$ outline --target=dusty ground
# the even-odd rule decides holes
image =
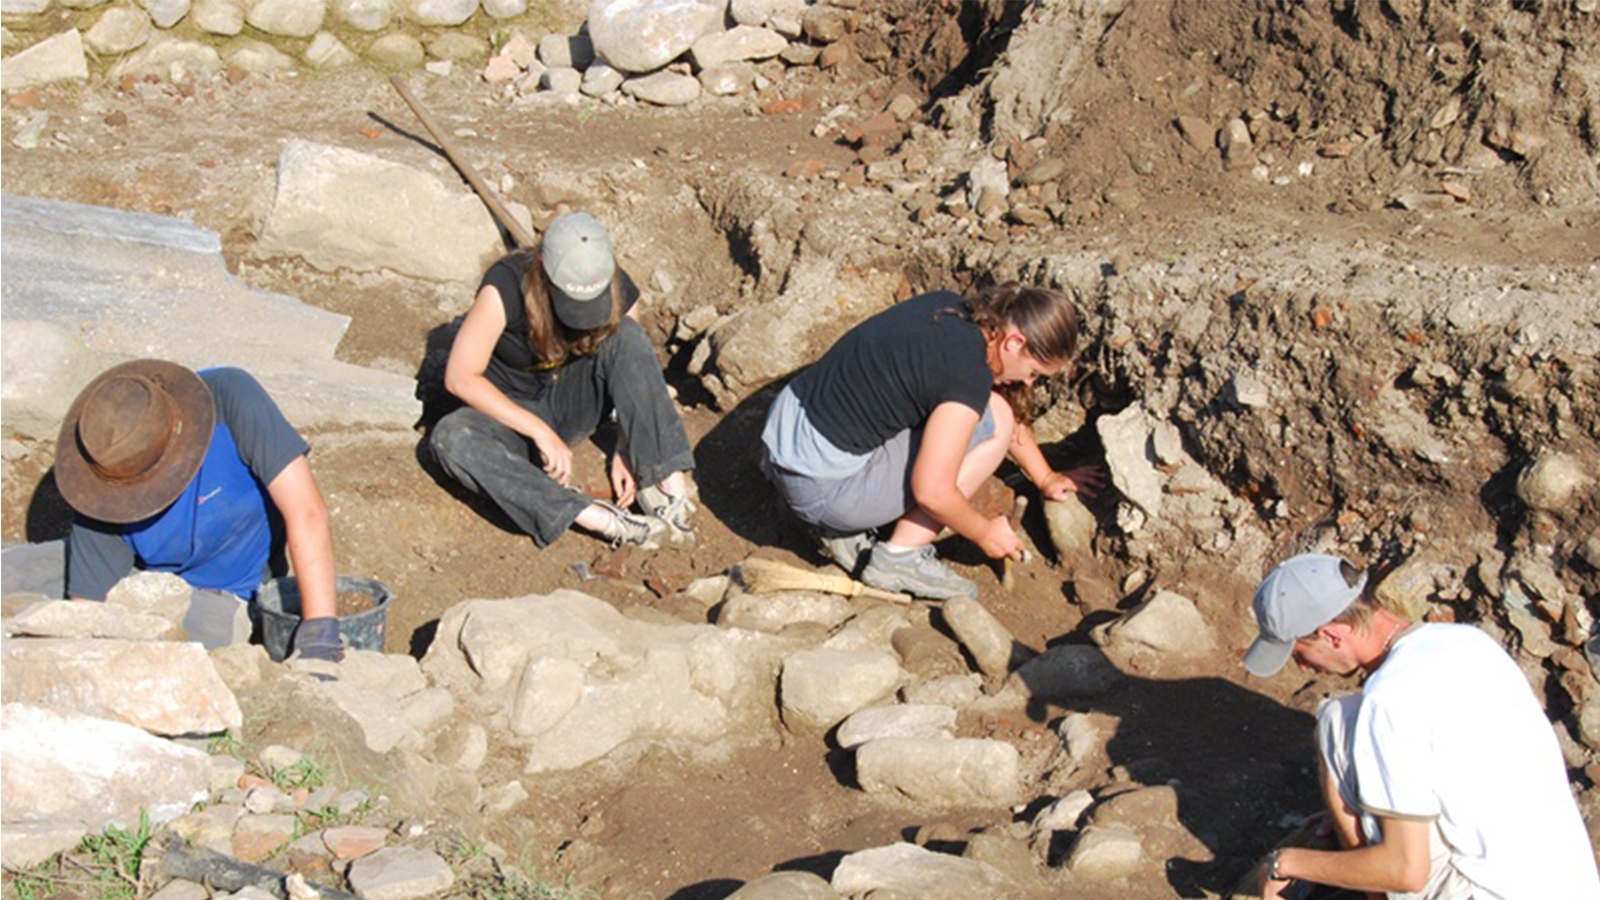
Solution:
[[[1129,86],[1200,84],[1208,105],[1220,109],[1252,99],[1220,74],[1247,43],[1247,24],[1208,22],[1204,3],[1164,18],[1152,2],[1127,13],[1149,21],[1116,34],[1095,82],[1081,85],[1085,113],[1051,139],[1073,149],[1075,214],[1068,227],[1022,238],[1053,248],[1092,248],[1116,262],[1235,255],[1294,236],[1444,264],[1584,267],[1600,257],[1600,217],[1593,202],[1537,206],[1511,174],[1482,180],[1472,213],[1431,219],[1382,207],[1408,177],[1403,162],[1324,160],[1330,176],[1277,189],[1229,175],[1172,139],[1170,109]],[[51,114],[50,139],[37,151],[12,150],[8,142],[26,110],[6,109],[4,191],[185,217],[223,234],[230,267],[247,281],[352,317],[340,358],[405,374],[421,373],[470,299],[472,285],[437,286],[395,277],[318,272],[295,261],[254,259],[250,251],[279,149],[291,137],[350,147],[446,172],[383,75],[352,71],[274,81],[255,77],[184,90],[156,84],[43,90],[34,102]],[[798,530],[780,514],[750,455],[768,392],[719,411],[675,358],[668,377],[678,387],[700,468],[700,544],[695,550],[617,556],[579,534],[541,552],[493,511],[441,484],[419,452],[418,435],[312,434],[314,469],[332,504],[341,570],[383,579],[398,597],[389,615],[388,651],[423,654],[440,613],[464,599],[516,596],[575,586],[627,609],[660,607],[656,587],[722,571],[751,553],[820,565]],[[978,810],[937,818],[863,797],[817,746],[777,742],[706,772],[665,756],[647,758],[624,778],[553,779],[509,821],[485,823],[489,835],[536,865],[568,869],[609,897],[716,898],[773,867],[825,870],[844,852],[907,836],[939,841],[1013,819],[1012,810]],[[1165,870],[1115,896],[1206,896],[1223,892],[1279,832],[1282,815],[1313,808],[1308,711],[1335,683],[1246,682],[1234,661],[1241,644],[1201,666],[1142,679],[1092,711],[1113,737],[1102,779],[1182,784],[1182,821],[1198,842],[1174,847]],[[885,96],[896,86],[953,93],[944,74],[964,75],[952,60],[901,64],[901,73],[800,73],[778,89],[806,102],[800,111],[763,116],[736,102],[675,111],[587,106],[513,109],[469,72],[410,80],[491,183],[510,175],[510,198],[544,209],[541,179],[547,173],[647,171],[652,190],[664,196],[741,170],[776,178],[795,159],[814,158],[843,169],[852,151],[812,129],[832,104]],[[1112,594],[1130,565],[1112,557],[1079,571],[1076,586],[1047,561],[1032,565],[1009,594],[969,547],[946,549],[978,580],[986,606],[1034,649],[1084,637],[1087,607],[1071,602],[1080,590]],[[28,474],[6,480],[5,540],[59,537],[65,520],[39,452]],[[704,235],[661,229],[647,246],[622,247],[623,262],[649,273],[653,255],[706,256],[705,272],[733,271],[727,246],[704,245]],[[1115,210],[1097,198],[1127,173],[1142,144],[1154,148],[1155,175],[1141,175],[1138,211]],[[972,732],[1043,741],[1060,710],[1032,710],[1025,717],[966,723]],[[604,489],[602,454],[590,444],[579,453],[580,479],[592,491]],[[1327,138],[1346,138],[1362,118],[1325,102]],[[1485,498],[1462,495],[1455,510],[1434,508],[1437,519],[1483,520]],[[1094,461],[1093,441],[1081,437],[1049,449],[1062,462]],[[1197,572],[1213,588],[1247,591],[1246,577]],[[576,564],[620,570],[617,578],[580,582]],[[639,188],[602,198],[624,219]],[[1235,621],[1220,623],[1222,634],[1242,634],[1246,592]],[[941,286],[939,272],[921,272],[912,288]],[[1190,52],[1210,39],[1217,63]],[[651,233],[649,222],[629,222],[629,231]]]

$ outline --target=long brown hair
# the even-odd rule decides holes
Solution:
[[[528,323],[527,340],[538,365],[552,367],[559,366],[570,359],[593,354],[600,343],[614,332],[621,317],[622,302],[618,276],[613,276],[610,291],[611,310],[607,322],[600,327],[586,331],[576,331],[567,327],[555,316],[551,299],[552,286],[542,263],[539,249],[521,249],[512,254],[523,271],[521,286]]]
[[[1028,354],[1043,363],[1070,363],[1077,351],[1081,324],[1080,315],[1073,301],[1065,292],[1050,288],[1025,286],[1012,281],[970,293],[965,301],[971,319],[991,339],[1004,334],[1008,328],[1014,327],[1026,338]],[[996,385],[995,389],[1009,404],[1019,422],[1029,424],[1033,417],[1032,389],[1028,384],[1017,383]]]

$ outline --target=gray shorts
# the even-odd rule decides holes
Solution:
[[[903,431],[870,453],[864,467],[843,478],[824,480],[794,472],[773,464],[763,450],[763,469],[793,512],[805,522],[844,532],[871,531],[897,520],[916,507],[911,487],[911,470],[920,447],[923,432],[921,427]],[[969,443],[968,451],[996,435],[996,425],[992,411],[986,408]]]

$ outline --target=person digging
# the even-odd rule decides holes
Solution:
[[[1600,899],[1600,881],[1589,837],[1570,791],[1564,761],[1550,724],[1518,666],[1490,636],[1469,624],[1416,624],[1375,603],[1365,573],[1339,557],[1306,553],[1282,563],[1261,584],[1253,600],[1259,635],[1242,660],[1250,673],[1269,677],[1292,658],[1302,669],[1337,675],[1365,674],[1360,694],[1325,701],[1318,710],[1317,734],[1322,791],[1330,822],[1343,850],[1279,847],[1259,865],[1256,876],[1262,898],[1285,897],[1291,882],[1302,881],[1368,892],[1368,897],[1473,898],[1477,900]]]
[[[116,365],[90,382],[72,403],[60,433],[55,466],[56,485],[76,515],[65,548],[65,596],[101,602],[114,584],[136,568],[178,574],[195,590],[183,624],[190,637],[210,649],[249,640],[247,603],[255,598],[276,549],[286,549],[300,588],[303,615],[292,641],[300,657],[337,663],[342,657],[340,628],[335,612],[335,563],[328,509],[306,458],[310,448],[258,382],[242,369],[219,368],[196,372],[170,362],[146,359]]]

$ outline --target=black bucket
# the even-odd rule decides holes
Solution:
[[[279,663],[289,656],[294,633],[300,623],[301,598],[296,578],[290,576],[265,583],[258,593],[255,602],[260,615],[262,641],[271,659]],[[347,648],[383,652],[387,610],[393,596],[387,586],[373,579],[337,576],[335,592],[357,591],[373,597],[374,605],[371,609],[352,615],[339,617],[340,629]]]

